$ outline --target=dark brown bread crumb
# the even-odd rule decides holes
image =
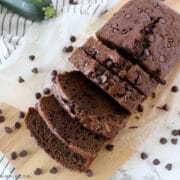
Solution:
[[[52,174],[56,174],[58,171],[56,167],[52,167],[50,170],[51,175]]]
[[[86,174],[88,177],[92,177],[93,175],[93,174],[92,170],[88,170],[87,169]]]
[[[24,157],[27,156],[27,151],[26,150],[22,150],[19,154],[20,157]]]
[[[49,88],[45,88],[43,91],[44,94],[47,95],[51,93],[49,92],[51,92]]]
[[[15,122],[14,127],[16,129],[20,129],[21,127],[21,126],[20,122]]]
[[[63,50],[63,52],[67,53],[71,53],[73,50],[73,46],[67,46],[69,47],[64,47]]]
[[[35,60],[35,56],[34,55],[30,55],[29,58],[29,60],[34,61]]]
[[[114,147],[114,145],[110,144],[108,145],[105,146],[105,147],[107,151],[113,151]]]
[[[41,93],[38,92],[36,93],[35,94],[36,99],[40,99],[41,97]]]
[[[140,103],[137,108],[138,112],[143,112],[144,110],[144,108]]]
[[[11,160],[13,160],[17,159],[17,153],[16,152],[12,152],[11,155]]]
[[[171,89],[171,91],[175,93],[178,92],[178,87],[177,86],[173,86]]]
[[[21,111],[20,110],[18,118],[19,117],[20,118],[24,118],[25,117],[25,113]]]
[[[72,42],[75,42],[76,41],[76,37],[72,35],[70,38],[71,43]]]
[[[178,139],[176,138],[172,138],[171,140],[172,144],[176,145],[178,143]]]
[[[148,155],[146,153],[142,152],[141,155],[141,159],[144,160],[148,158]]]
[[[19,75],[18,82],[21,83],[25,82],[25,80],[20,76]]]
[[[173,164],[169,163],[165,166],[166,169],[170,171],[171,169],[172,171],[172,165]]]
[[[34,74],[38,74],[38,68],[36,67],[35,66],[32,70],[32,71]]]
[[[0,123],[4,122],[5,121],[5,117],[1,115],[0,118]]]
[[[12,133],[12,129],[10,127],[6,126],[5,128],[4,126],[4,131],[7,133]]]
[[[34,175],[38,175],[42,174],[42,170],[39,168],[37,168],[36,170],[35,168]]]
[[[166,144],[167,143],[167,139],[165,138],[161,138],[160,141],[161,144]]]
[[[172,130],[172,132],[171,132],[173,136],[177,136],[179,134],[178,131],[179,130]]]
[[[154,165],[159,165],[160,163],[159,159],[154,159],[153,162]]]

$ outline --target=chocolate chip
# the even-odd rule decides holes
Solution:
[[[25,80],[20,76],[19,75],[18,82],[21,83],[25,82]]]
[[[36,99],[40,99],[41,97],[41,93],[38,92],[36,93],[35,94]]]
[[[159,165],[160,163],[159,159],[154,159],[153,162],[154,165]]]
[[[20,157],[24,157],[27,156],[27,151],[26,150],[22,150],[19,154]]]
[[[64,47],[63,50],[63,52],[67,53],[71,53],[73,50],[73,46],[67,46],[69,47]]]
[[[171,132],[173,136],[177,136],[178,134],[178,130],[172,130],[172,132]]]
[[[146,153],[142,152],[141,155],[140,155],[142,160],[144,160],[148,158],[148,155]]]
[[[34,61],[35,60],[35,56],[34,55],[30,55],[29,58],[29,60]]]
[[[71,43],[72,42],[75,42],[76,41],[76,37],[72,35],[70,38]]]
[[[77,5],[78,3],[78,2],[73,0],[69,0],[69,4],[72,5]]]
[[[4,126],[4,131],[7,133],[12,133],[12,129],[10,127],[6,126],[5,128]]]
[[[5,117],[1,115],[0,118],[0,123],[4,122],[5,121]]]
[[[49,88],[45,88],[43,91],[44,94],[47,95],[51,93],[49,92],[51,92]]]
[[[58,172],[57,168],[56,167],[52,167],[50,170],[50,173],[55,174]]]
[[[171,140],[172,144],[176,145],[178,143],[178,139],[176,138],[172,138]]]
[[[11,155],[11,159],[13,160],[17,159],[17,153],[16,152],[12,152]]]
[[[167,111],[169,110],[169,106],[166,104],[161,107],[157,107],[157,108],[162,110]]]
[[[38,175],[42,174],[42,170],[39,168],[37,168],[36,170],[35,168],[34,175]]]
[[[88,177],[92,177],[93,175],[93,174],[92,170],[88,170],[87,169],[86,174]]]
[[[137,108],[138,112],[143,112],[144,110],[144,108],[140,103]]]
[[[105,147],[107,151],[113,151],[114,147],[114,145],[110,144],[106,145]]]
[[[57,70],[53,70],[51,73],[51,75],[55,77],[55,75],[56,77],[58,73]]]
[[[175,93],[179,91],[177,90],[179,90],[177,86],[173,86],[171,89],[171,91]]]
[[[150,54],[150,53],[149,49],[145,49],[144,51],[144,55],[149,56]]]
[[[36,67],[35,66],[32,70],[32,71],[34,74],[38,74],[38,68]]]
[[[166,144],[167,143],[167,139],[165,138],[161,138],[160,141],[161,144]]]
[[[16,129],[20,129],[21,127],[21,126],[20,122],[15,122],[14,127]]]
[[[19,117],[20,118],[24,118],[25,117],[25,113],[21,111],[20,110],[18,118]]]
[[[172,165],[173,164],[169,163],[165,166],[166,169],[170,171],[171,169],[172,171]]]

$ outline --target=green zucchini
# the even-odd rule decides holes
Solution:
[[[51,0],[0,0],[0,4],[6,7],[12,11],[19,14],[19,15],[23,16],[28,19],[30,19],[33,21],[40,21],[48,19],[53,17],[56,13],[55,9],[54,8]]]

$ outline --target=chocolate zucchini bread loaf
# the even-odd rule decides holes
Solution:
[[[115,102],[109,97],[100,89],[86,78],[81,72],[69,72],[62,74],[58,75],[56,81],[53,86],[52,91],[55,96],[58,100],[62,106],[69,114],[72,118],[76,118],[82,125],[93,132],[104,136],[108,138],[112,138],[117,134],[119,130],[125,126],[127,122],[127,118],[129,117],[129,113],[122,108]],[[98,136],[97,144],[99,140],[101,142],[97,147],[102,146],[103,139]]]
[[[144,96],[142,95],[135,89],[125,81],[119,79],[118,75],[114,75],[109,71],[102,66],[92,58],[85,53],[81,48],[78,48],[69,59],[75,66],[78,70],[79,70],[88,78],[97,85],[108,94],[115,100],[125,109],[130,112],[133,112],[137,107],[144,99]]]
[[[39,114],[37,110],[33,108],[29,108],[29,111],[26,116],[25,121],[27,127],[31,133],[31,134],[36,140],[39,146],[54,159],[61,163],[64,166],[72,170],[80,171],[86,171],[91,163],[93,159],[86,159],[81,156],[80,155],[75,153],[67,146],[58,139],[49,129],[44,121]]]
[[[141,65],[144,69],[156,78],[159,82],[165,83],[164,78],[168,74],[170,70],[180,59],[180,15],[168,7],[158,0],[131,0],[123,7],[97,32],[97,36],[102,42],[111,47],[117,48],[119,50],[127,53],[134,58],[134,61]]]
[[[87,41],[82,47],[84,51],[98,62],[104,67],[111,71],[113,74],[118,75],[120,79],[125,79],[134,87],[143,94],[147,96],[156,88],[157,84],[157,83],[154,79],[150,77],[150,75],[145,72],[139,65],[131,63],[128,59],[126,59],[119,54],[116,50],[113,50],[109,48],[97,40],[92,37],[90,37]]]
[[[42,97],[39,102],[38,109],[39,113],[46,123],[46,124],[53,134],[69,147],[71,149],[75,152],[86,158],[92,158],[96,157],[97,153],[101,149],[105,142],[107,143],[108,141],[109,140],[104,137],[96,134],[83,127],[80,123],[76,120],[71,119],[68,115],[62,108],[58,102],[53,95],[51,95],[46,97]]]

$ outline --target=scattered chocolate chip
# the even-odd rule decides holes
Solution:
[[[47,95],[51,93],[49,92],[51,92],[49,88],[45,88],[43,91],[44,94]]]
[[[146,153],[142,152],[141,155],[140,155],[142,160],[144,160],[148,158],[148,155]]]
[[[29,60],[34,61],[35,60],[35,56],[34,55],[30,55],[29,58]]]
[[[25,82],[25,80],[20,76],[19,75],[18,82],[21,83]]]
[[[156,97],[156,93],[154,91],[152,94],[152,98],[155,98]]]
[[[144,110],[144,108],[140,103],[137,108],[138,112],[143,112]]]
[[[39,168],[37,168],[36,170],[35,168],[34,175],[38,175],[42,174],[42,170]]]
[[[36,67],[35,66],[32,70],[32,71],[34,74],[38,74],[38,68]]]
[[[178,134],[178,130],[172,130],[172,132],[171,132],[173,136],[177,136]]]
[[[5,117],[1,115],[0,118],[0,123],[4,122],[5,121]]]
[[[166,144],[167,143],[167,139],[165,138],[161,138],[160,141],[161,144]]]
[[[169,163],[165,166],[166,169],[170,171],[171,169],[172,171],[172,165],[173,164]]]
[[[10,127],[6,126],[5,128],[4,126],[4,131],[7,133],[12,133],[12,129]]]
[[[71,53],[73,50],[73,46],[67,46],[69,47],[64,47],[63,50],[63,52],[67,53]]]
[[[35,94],[36,99],[40,99],[41,97],[41,93],[38,92],[36,93]]]
[[[11,155],[11,159],[13,160],[17,159],[17,153],[16,152],[12,152]]]
[[[19,154],[20,157],[24,157],[27,156],[27,151],[26,150],[22,150]]]
[[[153,162],[154,165],[159,165],[160,163],[159,159],[154,159]]]
[[[52,167],[50,170],[50,173],[55,174],[58,172],[57,168],[56,167]]]
[[[78,2],[73,0],[69,0],[69,4],[72,5],[77,5],[78,3]]]
[[[52,76],[55,77],[56,77],[58,73],[57,70],[53,70],[51,73]]]
[[[161,107],[157,107],[157,108],[162,110],[167,111],[169,110],[169,106],[166,104]]]
[[[21,127],[21,126],[20,122],[15,122],[14,127],[16,129],[20,129]]]
[[[107,151],[113,151],[114,147],[114,145],[110,144],[106,145],[105,147]]]
[[[72,35],[70,38],[71,43],[72,42],[75,42],[76,41],[76,37]]]
[[[93,175],[93,174],[92,170],[88,170],[87,169],[86,174],[88,177],[92,177]]]
[[[171,91],[175,93],[176,92],[178,92],[178,87],[177,86],[173,86],[171,89]]]
[[[176,145],[178,143],[178,139],[176,138],[172,138],[171,140],[172,144]]]
[[[25,117],[25,113],[21,111],[20,110],[18,118],[19,117],[20,118],[24,118]]]

